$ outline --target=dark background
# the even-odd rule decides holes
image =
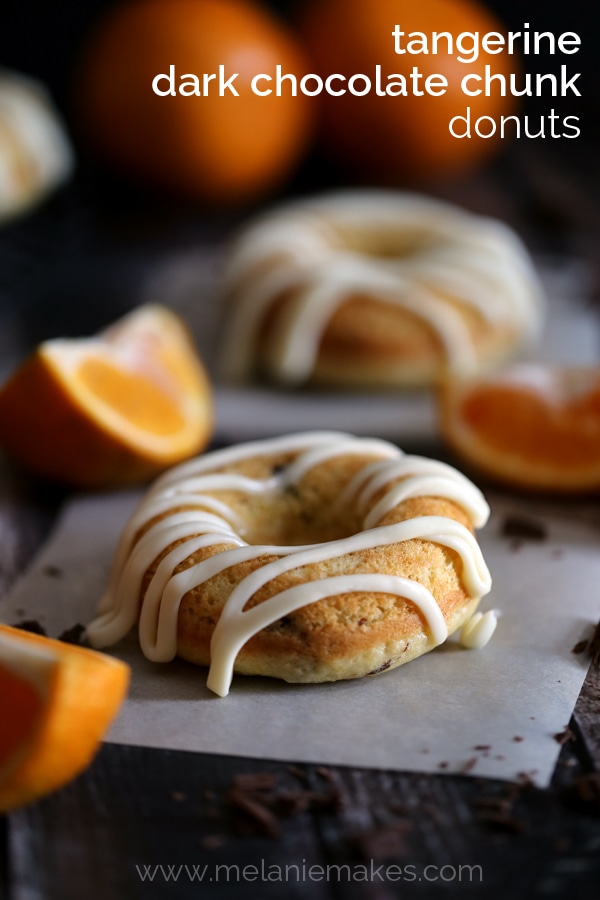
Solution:
[[[0,306],[18,311],[22,345],[30,347],[48,337],[87,334],[115,319],[139,300],[139,285],[152,262],[170,253],[227,237],[237,220],[228,212],[210,216],[195,205],[184,209],[169,200],[123,180],[91,158],[86,147],[76,143],[77,171],[70,183],[32,213],[2,225],[0,241]],[[579,240],[577,254],[597,256],[596,240],[589,238],[591,220],[596,234],[600,173],[597,161],[600,109],[600,69],[596,60],[600,49],[594,17],[596,4],[587,0],[486,0],[485,5],[496,13],[507,29],[518,31],[529,21],[531,31],[577,32],[583,43],[577,55],[528,56],[526,71],[557,72],[563,62],[571,73],[580,72],[581,98],[531,98],[522,105],[521,114],[533,114],[532,129],[553,107],[558,114],[579,116],[581,136],[574,140],[531,138],[504,142],[501,156],[492,165],[493,196],[486,183],[462,184],[425,185],[449,199],[504,219],[518,228],[532,249],[572,253],[573,233],[586,233],[585,242]],[[114,0],[82,0],[67,2],[44,0],[3,0],[0,9],[0,65],[35,76],[48,85],[77,142],[70,111],[78,56],[88,31]],[[317,146],[287,186],[289,192],[313,190],[341,183],[335,162],[322,157]],[[262,0],[290,21],[305,0]]]

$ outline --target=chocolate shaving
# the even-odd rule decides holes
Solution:
[[[213,834],[211,835],[207,835],[200,839],[200,846],[206,850],[215,850],[227,843],[227,838],[223,835]]]
[[[375,675],[387,670],[391,667],[393,661],[390,657],[390,659],[386,660],[383,664],[374,670],[367,673],[369,675]]]
[[[524,826],[523,822],[514,816],[501,812],[488,811],[482,814],[480,818],[483,823],[497,830],[515,834],[521,834],[524,830]]]
[[[585,652],[588,648],[589,644],[589,640],[583,639],[576,643],[572,649],[571,652],[576,655],[579,655]]]
[[[293,764],[287,766],[288,772],[297,778],[301,781],[306,782],[308,781],[308,776],[305,770]]]
[[[514,538],[526,541],[540,542],[546,540],[548,536],[547,531],[542,524],[533,520],[511,515],[506,518],[500,532],[501,536],[509,538]]]
[[[242,813],[254,830],[265,836],[275,839],[280,838],[280,828],[276,817],[266,805],[250,793],[237,788],[232,788],[228,794],[228,802],[237,812]]]
[[[235,775],[232,780],[232,788],[248,792],[257,792],[270,791],[274,789],[277,783],[277,777],[276,773],[270,772],[257,772],[255,773],[239,773]]]
[[[376,860],[387,859],[405,854],[407,850],[406,835],[413,827],[412,822],[398,822],[382,826],[373,830],[362,833],[356,836],[353,842],[356,848],[364,858]]]
[[[84,646],[86,645],[85,636],[85,626],[79,623],[77,623],[70,628],[65,630],[58,638],[62,642],[75,645]]]
[[[43,636],[47,636],[47,632],[43,625],[38,620],[24,620],[18,623],[16,623],[11,627],[27,632]]]
[[[575,741],[576,737],[575,733],[567,726],[562,732],[557,733],[553,736],[555,741],[561,745],[561,746],[565,744],[570,741]]]
[[[461,768],[461,773],[465,774],[473,770],[477,764],[479,758],[475,757],[471,757]]]
[[[592,665],[596,666],[600,665],[600,620],[597,624],[589,645],[589,652],[591,659]]]
[[[596,772],[581,775],[575,779],[573,783],[564,791],[564,799],[567,804],[582,812],[600,817],[600,773]]]

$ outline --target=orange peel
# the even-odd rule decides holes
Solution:
[[[48,794],[71,780],[86,768],[95,754],[103,737],[125,698],[129,681],[129,666],[107,655],[0,624],[0,693],[2,697],[3,725],[0,735],[0,812],[6,812]]]
[[[39,475],[87,489],[110,487],[147,480],[163,469],[199,452],[208,442],[212,432],[212,407],[210,382],[184,324],[176,314],[156,304],[140,307],[94,338],[50,340],[40,345],[0,390],[0,445],[24,466]]]
[[[474,379],[449,379],[440,393],[440,423],[442,435],[461,459],[485,474],[510,486],[562,493],[582,493],[600,490],[600,367],[561,368],[538,364],[514,365],[503,371]]]

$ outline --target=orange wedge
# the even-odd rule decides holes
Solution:
[[[442,435],[461,458],[482,472],[508,485],[557,492],[588,492],[600,489],[600,368],[553,368],[539,364],[514,366],[505,371],[475,380],[449,380],[442,390],[440,406]]]
[[[129,682],[129,667],[123,663],[104,654],[0,625],[0,695],[2,699],[2,726],[0,730],[0,814],[53,791],[79,774],[90,762],[98,748],[101,740],[124,700]]]
[[[199,452],[209,440],[212,428],[212,408],[209,381],[186,329],[177,315],[157,305],[141,307],[96,337],[78,340],[60,339],[46,342],[16,371],[0,391],[0,443],[19,463],[42,476],[84,488],[110,487],[146,480],[161,470]]]

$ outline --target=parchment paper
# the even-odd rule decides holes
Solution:
[[[408,665],[372,678],[326,685],[296,686],[268,679],[235,677],[229,697],[219,700],[205,688],[206,670],[183,663],[153,664],[142,658],[134,634],[113,651],[133,667],[130,695],[107,739],[121,743],[254,757],[418,771],[457,772],[513,780],[525,773],[542,787],[549,782],[560,747],[553,736],[566,727],[586,673],[586,659],[570,651],[579,640],[589,635],[599,615],[600,553],[600,512],[593,506],[548,507],[492,495],[493,517],[481,536],[481,544],[494,578],[494,588],[482,608],[499,608],[501,616],[496,633],[487,648],[468,652],[452,641]],[[53,636],[76,623],[90,621],[106,580],[117,536],[139,495],[132,492],[75,499],[65,509],[53,535],[0,608],[0,617],[8,623],[36,617]],[[508,514],[525,515],[545,524],[547,540],[521,543],[500,534]]]

